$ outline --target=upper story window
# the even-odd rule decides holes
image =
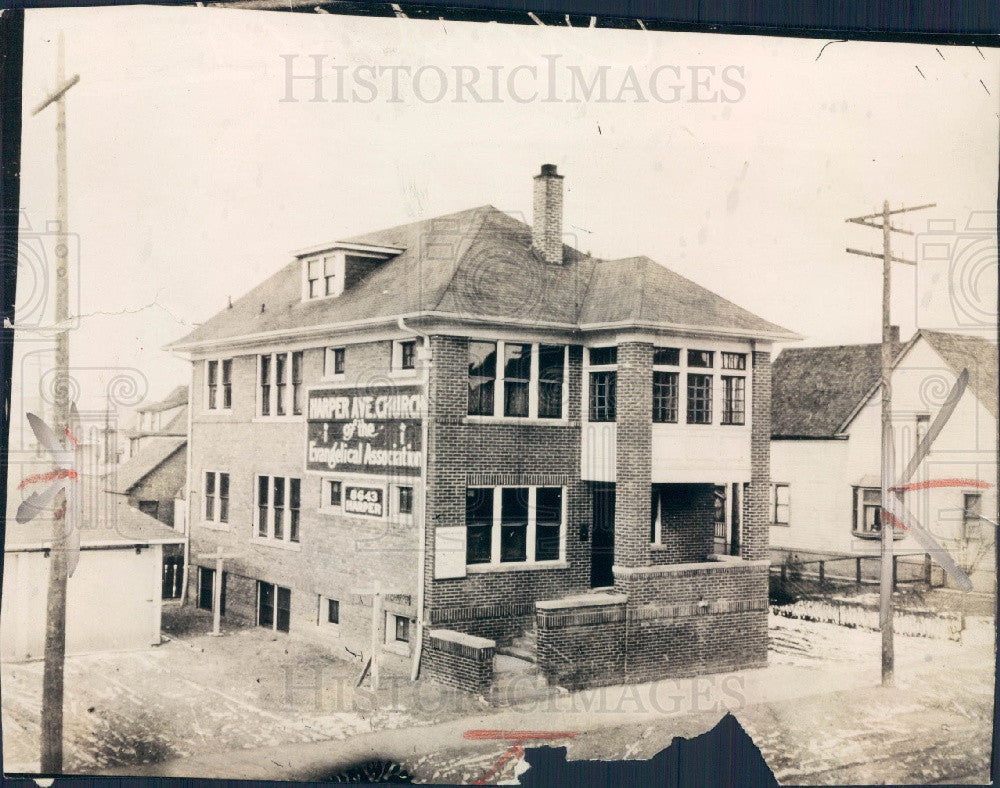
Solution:
[[[392,350],[391,369],[397,371],[411,371],[416,369],[417,347],[417,340],[393,340]]]
[[[297,415],[303,414],[304,393],[303,378],[304,351],[292,351],[288,352],[260,355],[258,366],[258,415],[263,417]]]
[[[344,347],[330,347],[325,349],[324,362],[324,377],[329,378],[345,375],[345,358],[346,352]]]
[[[653,360],[654,369],[653,374],[653,423],[676,423],[678,419],[679,379],[679,372],[669,368],[680,366],[680,348],[659,347],[654,349]]]
[[[206,406],[208,410],[230,410],[232,405],[232,359],[206,360]]]
[[[713,368],[714,355],[714,351],[708,351],[689,349],[687,352],[687,367],[709,368]]]
[[[616,422],[617,376],[617,347],[588,348],[589,371],[588,378],[589,401],[588,416],[590,422]]]
[[[713,378],[712,374],[688,373],[687,378],[687,424],[712,424],[712,398]]]
[[[502,341],[488,342],[474,340],[469,342],[469,381],[468,414],[475,416],[501,416],[515,418],[559,419],[564,417],[566,406],[564,402],[567,346]]]
[[[295,543],[299,542],[299,526],[301,502],[301,480],[297,478],[274,476],[257,476],[257,500],[256,531],[258,538]]]
[[[306,260],[307,272],[307,288],[308,298],[312,299],[338,295],[343,292],[344,276],[344,259],[342,255],[328,255]]]
[[[723,401],[722,424],[727,425],[745,425],[745,376],[722,376],[723,390]]]
[[[746,361],[747,357],[745,353],[721,352],[722,364],[722,369],[727,370],[731,370],[746,371]]]

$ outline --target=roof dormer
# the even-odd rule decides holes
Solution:
[[[337,297],[356,283],[381,264],[404,251],[400,248],[356,243],[339,242],[310,248],[294,253],[301,263],[302,301]]]

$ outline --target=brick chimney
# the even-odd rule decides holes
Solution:
[[[542,164],[540,173],[534,177],[532,244],[534,248],[547,264],[563,265],[562,227],[563,217],[563,177],[557,173],[555,164]]]

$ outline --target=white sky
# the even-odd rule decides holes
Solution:
[[[290,250],[486,203],[530,218],[532,177],[542,162],[553,162],[566,177],[565,224],[583,250],[610,257],[644,254],[818,345],[878,340],[881,264],[844,253],[845,245],[881,250],[881,233],[843,223],[846,217],[880,210],[884,197],[893,205],[937,202],[938,208],[903,218],[902,225],[922,231],[933,218],[965,228],[971,212],[996,209],[1000,59],[996,50],[879,43],[834,43],[817,59],[822,40],[487,25],[210,9],[134,8],[28,10],[26,24],[21,205],[36,231],[55,214],[54,113],[28,114],[54,84],[56,34],[65,29],[68,73],[82,76],[68,96],[70,225],[81,241],[79,283],[84,319],[71,338],[72,365],[95,368],[80,374],[82,398],[95,408],[114,367],[136,367],[148,378],[148,397],[157,400],[188,376],[187,363],[159,350],[288,262]],[[420,103],[407,94],[403,103],[311,103],[307,86],[296,87],[299,103],[284,103],[284,54],[297,54],[302,70],[315,52],[340,65],[477,66],[544,65],[542,55],[558,53],[564,65],[612,65],[612,86],[632,64],[642,80],[658,65],[744,67],[745,98],[737,103]],[[895,266],[894,317],[906,337],[918,322],[928,328],[959,327],[949,297],[947,262],[921,266],[919,295],[913,270]],[[995,251],[964,268],[965,296],[995,312]],[[896,236],[897,255],[915,256],[913,237]],[[39,343],[19,342],[19,357]]]

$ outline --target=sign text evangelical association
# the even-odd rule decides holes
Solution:
[[[420,386],[382,386],[350,388],[319,388],[308,391],[307,416],[307,469],[311,471],[413,476],[419,475],[421,463],[421,416],[423,409],[423,395]]]

